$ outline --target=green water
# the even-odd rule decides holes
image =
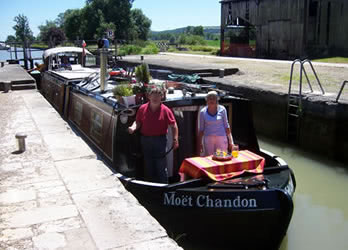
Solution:
[[[348,249],[348,193],[348,165],[342,164],[328,160],[323,156],[319,156],[304,152],[288,145],[279,143],[261,138],[259,138],[260,147],[269,151],[283,158],[294,171],[297,183],[297,188],[294,197],[294,213],[286,237],[283,241],[280,250],[299,250],[306,249],[325,250],[344,250]]]

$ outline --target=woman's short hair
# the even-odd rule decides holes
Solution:
[[[148,92],[149,95],[154,94],[159,94],[163,95],[163,89],[159,86],[155,86],[151,88],[150,89]]]
[[[209,91],[207,94],[205,99],[208,100],[208,98],[213,97],[217,99],[215,100],[219,100],[219,97],[216,91]]]

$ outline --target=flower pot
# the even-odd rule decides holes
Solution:
[[[124,96],[122,97],[124,104],[127,108],[132,105],[135,105],[136,103],[135,99],[135,95],[131,95],[133,96]]]

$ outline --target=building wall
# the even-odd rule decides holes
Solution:
[[[311,17],[309,17],[307,31],[312,34],[312,37],[308,37],[306,44],[306,51],[308,54],[331,55],[348,55],[348,45],[346,41],[348,40],[348,34],[347,30],[348,26],[348,18],[347,14],[348,8],[348,1],[344,0],[312,0],[307,4],[316,3],[317,7],[317,15],[311,22]]]
[[[221,23],[222,37],[230,28],[226,25],[226,21],[239,17],[248,20],[250,24],[256,28],[256,56],[261,57],[292,59],[308,56],[319,55],[340,54],[344,55],[348,54],[348,32],[346,32],[348,25],[348,15],[344,14],[348,11],[348,0],[241,0],[227,0],[221,2]]]

